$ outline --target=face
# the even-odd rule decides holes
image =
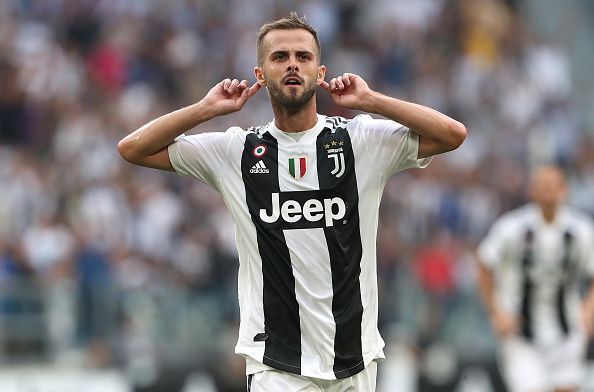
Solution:
[[[552,166],[546,166],[536,169],[532,174],[530,188],[530,192],[532,200],[543,208],[548,209],[556,208],[558,206],[564,201],[566,194],[566,187],[564,174],[559,168]]]
[[[299,110],[312,99],[317,85],[321,84],[325,75],[325,67],[319,64],[316,44],[313,36],[307,31],[302,29],[284,30],[271,30],[264,38],[263,42],[262,65],[255,68],[256,79],[262,84],[267,87],[271,101],[291,110]]]

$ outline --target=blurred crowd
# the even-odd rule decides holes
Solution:
[[[218,194],[191,178],[133,167],[116,154],[117,141],[150,119],[200,99],[217,82],[227,77],[252,80],[258,26],[295,10],[319,30],[323,61],[330,77],[345,72],[359,73],[373,88],[391,96],[431,106],[466,124],[470,135],[461,149],[436,159],[428,169],[400,173],[387,184],[383,200],[378,242],[381,330],[389,343],[403,340],[419,349],[443,340],[462,355],[492,355],[494,345],[474,289],[473,250],[497,215],[525,202],[525,178],[530,167],[541,162],[559,162],[569,173],[571,189],[569,203],[594,215],[594,138],[574,104],[569,58],[562,48],[543,40],[529,28],[519,0],[308,0],[297,2],[270,0],[0,0],[0,363],[46,361],[81,366],[123,368],[136,383],[148,382],[161,367],[206,368],[219,383],[243,385],[242,362],[232,354],[238,320],[236,289],[237,262],[232,223]],[[196,131],[223,131],[231,125],[247,126],[267,123],[273,117],[265,92],[255,96],[241,111],[201,125]],[[319,112],[350,117],[356,114],[339,109],[320,91]]]

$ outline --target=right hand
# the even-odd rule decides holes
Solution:
[[[499,310],[495,311],[491,314],[491,324],[494,331],[500,338],[505,338],[514,335],[518,332],[519,323],[518,318],[503,311]]]
[[[260,83],[256,83],[250,87],[248,87],[248,81],[244,80],[240,81],[236,79],[225,79],[214,86],[203,99],[203,102],[208,105],[209,108],[213,110],[215,116],[223,115],[241,110],[243,106],[261,87]]]

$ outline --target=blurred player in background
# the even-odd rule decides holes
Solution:
[[[383,341],[377,329],[376,237],[379,204],[384,185],[391,175],[406,168],[427,166],[431,156],[457,148],[466,137],[466,129],[462,124],[432,109],[388,97],[371,90],[362,78],[354,74],[343,74],[325,83],[326,67],[320,63],[320,47],[316,32],[293,12],[290,17],[266,24],[260,30],[257,47],[258,66],[254,69],[257,82],[249,87],[247,80],[226,79],[214,86],[201,101],[149,122],[120,141],[118,149],[123,157],[134,164],[191,175],[220,192],[234,220],[240,261],[239,276],[240,329],[236,352],[246,357],[248,389],[255,392],[264,391],[349,390],[374,391],[376,382],[376,360],[383,358]],[[244,129],[233,127],[224,132],[185,136],[181,134],[201,123],[239,110],[262,87],[267,87],[275,119],[266,125]],[[322,88],[341,107],[382,115],[389,120],[377,120],[362,114],[350,120],[317,114],[315,90]]]
[[[479,247],[479,287],[494,330],[500,339],[502,372],[512,392],[576,391],[580,386],[584,369],[586,343],[591,335],[594,321],[594,284],[590,283],[583,300],[580,299],[580,278],[592,278],[594,271],[594,225],[587,215],[563,205],[566,193],[566,181],[563,171],[557,166],[540,166],[531,174],[530,187],[531,203],[504,215],[495,223]]]

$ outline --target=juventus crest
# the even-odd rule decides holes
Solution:
[[[324,145],[325,150],[326,148],[327,157],[333,161],[333,168],[330,173],[337,178],[340,178],[345,172],[345,161],[343,147],[344,143],[341,139],[341,141],[332,140],[332,141]]]

